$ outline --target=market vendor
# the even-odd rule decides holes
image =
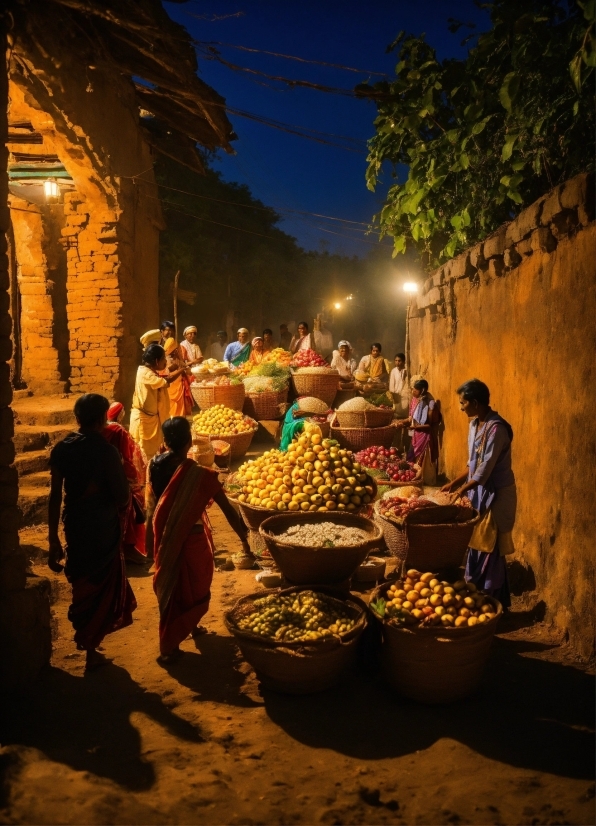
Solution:
[[[336,369],[340,377],[340,381],[345,382],[352,382],[354,373],[357,366],[356,361],[352,355],[352,348],[350,342],[346,340],[341,340],[338,345],[338,349],[333,352],[331,363],[331,368]]]
[[[216,335],[216,341],[210,344],[208,351],[209,358],[214,358],[219,362],[223,361],[225,352],[227,345],[227,333],[223,330],[219,330]]]
[[[192,412],[193,404],[193,398],[190,389],[190,382],[187,374],[188,370],[185,360],[181,351],[173,335],[165,340],[162,346],[165,352],[167,369],[170,374],[176,373],[177,377],[168,384],[168,392],[170,399],[170,416],[187,416]]]
[[[237,341],[230,343],[226,348],[224,355],[224,360],[228,362],[235,367],[238,367],[249,359],[251,351],[251,344],[249,341],[249,332],[247,328],[241,327],[237,333]]]
[[[273,332],[270,328],[266,328],[263,332],[262,336],[263,340],[263,351],[265,354],[275,349],[275,344],[273,340]]]
[[[389,379],[389,392],[393,401],[394,413],[398,420],[402,420],[409,417],[409,408],[411,397],[411,392],[407,375],[405,354],[400,352],[395,356],[393,369],[391,371]],[[409,448],[409,439],[407,429],[403,427],[397,430],[398,436],[398,441],[395,445],[401,453]]]
[[[386,389],[389,381],[389,376],[385,360],[381,352],[383,346],[378,342],[371,344],[370,354],[362,358],[358,367],[358,372],[366,376],[365,384],[371,384],[380,385],[379,389]]]
[[[183,341],[180,342],[180,348],[182,356],[189,367],[199,364],[203,361],[203,357],[202,352],[197,342],[197,330],[196,326],[192,325],[185,328],[183,334]]]
[[[505,556],[514,552],[512,535],[516,514],[517,499],[515,478],[511,466],[511,443],[514,435],[511,425],[490,407],[490,392],[488,386],[478,379],[471,379],[457,389],[461,411],[469,418],[468,447],[468,467],[460,476],[441,489],[446,492],[455,492],[458,496],[466,495],[483,518],[476,526],[469,543],[465,573],[466,580],[471,581],[479,588],[500,601],[505,610],[511,605],[511,601]]]
[[[303,321],[298,324],[297,333],[292,339],[290,343],[290,350],[293,354],[300,350],[305,350],[307,349],[316,350],[314,336],[309,331],[309,326],[307,322]]]
[[[265,354],[264,347],[264,340],[262,336],[257,336],[252,339],[251,346],[251,351],[248,363],[255,366],[260,364],[263,360]]]
[[[415,462],[421,466],[424,484],[431,486],[435,485],[438,467],[439,450],[438,427],[442,418],[439,404],[430,393],[428,382],[420,377],[415,377],[412,386],[412,396],[409,409],[409,418],[395,422],[397,427],[406,428],[411,439],[411,444],[407,456],[408,461]]]
[[[159,450],[162,444],[162,425],[170,416],[170,399],[167,388],[186,368],[182,368],[171,373],[164,374],[167,364],[165,350],[159,345],[153,342],[143,351],[142,364],[137,371],[130,421],[130,434],[141,450],[145,461],[150,460]]]
[[[304,419],[312,416],[327,417],[334,412],[330,409],[326,409],[325,403],[318,399],[312,397],[302,396],[295,400],[288,410],[284,418],[279,449],[285,452],[295,436],[303,430],[304,426]],[[308,400],[311,404],[301,406],[301,402]],[[318,409],[314,409],[313,405]]]

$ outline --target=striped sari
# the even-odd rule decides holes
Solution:
[[[188,458],[178,466],[158,502],[153,517],[155,568],[153,585],[158,601],[160,616],[159,632],[161,654],[169,654],[188,636],[208,610],[214,565],[212,537],[205,517],[205,511],[221,488],[217,474],[199,466]]]

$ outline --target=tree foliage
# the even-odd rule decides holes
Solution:
[[[577,173],[594,168],[594,68],[596,64],[596,43],[594,33],[595,0],[496,0],[481,5],[490,12],[491,29],[473,39],[466,58],[438,61],[435,50],[423,38],[401,33],[390,48],[399,52],[395,80],[373,85],[377,100],[376,133],[369,143],[367,186],[374,191],[386,160],[399,172],[399,164],[408,166],[407,181],[390,186],[384,207],[374,219],[382,234],[394,238],[394,256],[412,246],[420,253],[426,266],[435,266],[485,236],[552,187]],[[360,86],[365,95],[371,86]]]

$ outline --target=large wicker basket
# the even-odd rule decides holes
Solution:
[[[252,430],[236,434],[226,435],[217,435],[216,438],[221,441],[225,442],[230,445],[230,458],[233,459],[239,458],[245,455],[249,448],[253,438],[258,428],[258,423],[254,422],[255,427]],[[203,433],[198,433],[199,436],[208,436],[211,434]]]
[[[274,515],[263,521],[259,531],[271,555],[288,581],[297,584],[315,583],[328,585],[340,583],[351,577],[372,550],[378,549],[382,541],[382,531],[372,521],[361,516],[343,512],[307,513],[301,518],[296,519],[296,512]],[[367,538],[356,546],[310,547],[293,544],[291,540],[278,538],[289,528],[297,524],[304,525],[320,524],[324,522],[331,522],[347,527],[359,529],[367,533]]]
[[[393,425],[382,427],[368,428],[362,427],[348,428],[338,427],[336,417],[331,424],[331,437],[337,440],[342,447],[357,452],[363,449],[374,446],[391,447],[395,436],[395,429]]]
[[[196,383],[190,385],[191,392],[195,401],[201,410],[208,409],[216,405],[221,404],[229,408],[242,411],[245,397],[245,389],[243,384],[233,385],[208,385]]]
[[[335,415],[340,428],[374,428],[385,427],[391,424],[393,420],[393,409],[388,409],[379,408],[359,411],[345,411],[337,410]]]
[[[330,407],[332,405],[339,387],[339,376],[336,372],[328,375],[324,373],[308,374],[292,373],[292,381],[295,392],[298,396],[312,396],[323,401]]]
[[[280,419],[285,413],[287,409],[287,402],[288,390],[287,388],[279,392],[270,392],[250,393],[246,395],[243,408],[244,413],[258,421],[264,421]]]
[[[481,517],[476,510],[471,510],[471,517],[468,521],[439,524],[400,524],[382,516],[379,510],[380,503],[376,502],[374,507],[375,513],[375,520],[382,530],[390,554],[405,561],[408,567],[417,568],[424,571],[439,571],[450,568],[455,568],[461,565],[475,526]]]
[[[497,615],[488,622],[471,627],[467,626],[447,628],[440,626],[400,626],[380,618],[372,609],[371,614],[381,627],[383,640],[381,655],[384,676],[391,685],[405,696],[422,703],[435,704],[448,703],[463,699],[478,688],[502,611],[502,607],[498,601],[491,598]],[[391,583],[386,583],[376,588],[371,597],[371,603],[384,596]]]
[[[277,642],[238,628],[238,620],[252,612],[254,601],[267,593],[252,594],[240,599],[232,609],[225,614],[224,620],[227,628],[234,637],[244,658],[254,669],[259,680],[265,688],[290,694],[306,694],[325,690],[336,684],[345,670],[354,662],[358,640],[366,627],[367,615],[365,606],[359,599],[349,596],[342,598],[337,594],[323,588],[317,589],[330,595],[356,619],[355,627],[345,634],[327,637],[307,642]],[[306,589],[302,588],[291,588],[279,592],[283,594],[292,594]]]

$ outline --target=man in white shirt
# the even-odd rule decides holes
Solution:
[[[197,336],[197,330],[196,326],[192,325],[185,328],[183,334],[184,338],[180,345],[183,357],[188,366],[193,366],[199,364],[203,361],[203,356],[200,348],[196,340]]]
[[[223,361],[224,355],[227,345],[227,335],[225,331],[221,330],[217,332],[217,340],[209,346],[209,358],[216,358],[219,362]]]
[[[410,391],[404,353],[398,353],[395,357],[394,363],[395,365],[390,374],[389,383],[389,391],[393,397],[395,415],[397,419],[406,419],[409,415]],[[405,428],[397,428],[399,444],[397,445],[400,450],[406,450],[409,445],[409,437]]]

